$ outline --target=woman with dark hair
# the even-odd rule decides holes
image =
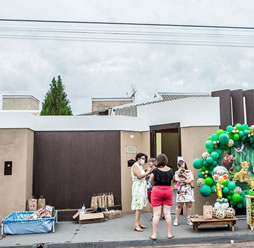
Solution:
[[[194,199],[193,186],[192,186],[194,179],[192,172],[188,170],[186,162],[182,160],[180,160],[177,165],[178,169],[175,174],[175,178],[177,190],[176,201],[177,204],[176,209],[176,213],[174,223],[175,226],[179,225],[178,224],[178,219],[184,205],[186,203],[187,222],[188,225],[192,225],[192,222],[191,222],[189,217],[191,213],[192,207],[192,202],[194,202]]]
[[[140,223],[141,210],[147,205],[147,186],[145,178],[151,172],[151,168],[148,168],[145,172],[142,166],[144,165],[147,160],[147,156],[143,153],[138,153],[136,156],[136,162],[131,168],[131,175],[133,183],[132,186],[132,198],[131,209],[136,211],[135,212],[135,223],[134,230],[140,232],[142,232],[144,228],[147,228],[145,226]]]
[[[168,239],[171,239],[175,236],[171,234],[171,207],[173,204],[173,190],[171,186],[171,182],[174,176],[174,170],[167,166],[168,162],[168,157],[164,154],[159,154],[157,157],[157,167],[153,170],[150,178],[150,182],[154,185],[152,192],[151,199],[151,204],[153,208],[153,214],[154,212],[153,221],[153,234],[149,238],[153,240],[156,240],[158,226],[160,219],[161,213],[162,208],[166,222]]]

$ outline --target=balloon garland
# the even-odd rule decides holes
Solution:
[[[193,161],[193,165],[195,169],[199,170],[197,184],[200,188],[200,194],[205,197],[209,197],[212,193],[216,193],[218,198],[215,204],[223,209],[228,209],[229,205],[239,208],[246,207],[246,199],[245,195],[249,194],[249,187],[254,180],[250,177],[250,165],[252,161],[233,161],[237,158],[231,154],[235,152],[244,153],[244,148],[254,149],[254,125],[249,127],[247,124],[237,124],[234,126],[227,126],[226,130],[219,129],[215,134],[211,135],[205,143],[205,146],[207,151],[202,154],[202,158],[198,158]],[[229,215],[233,212],[230,208],[227,214]],[[218,216],[222,217],[219,212],[218,211]],[[252,173],[254,170],[254,166]]]

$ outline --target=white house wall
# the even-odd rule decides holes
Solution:
[[[39,112],[24,112],[4,111],[0,112],[0,128],[29,128],[34,131],[78,131],[85,130],[89,131],[110,130],[135,131],[148,131],[151,125],[167,124],[170,123],[180,122],[181,127],[196,126],[220,126],[220,121],[219,98],[214,97],[212,98],[199,98],[190,98],[151,104],[138,107],[138,117],[120,116],[39,116]]]
[[[88,131],[110,130],[137,131],[145,131],[149,130],[148,125],[141,119],[136,117],[114,116],[40,116],[35,112],[8,112],[2,111],[0,114],[0,128],[29,128],[35,131],[83,131],[81,130]]]
[[[137,114],[140,119],[146,120],[149,126],[154,125],[166,124],[180,122],[181,127],[196,126],[220,126],[220,117],[219,98],[215,97],[207,98],[209,97],[199,97],[197,98],[189,98],[163,102],[148,105],[138,106],[137,110]]]

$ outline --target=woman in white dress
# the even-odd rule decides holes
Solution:
[[[190,216],[192,208],[192,202],[194,202],[194,198],[193,185],[194,178],[192,172],[189,170],[187,168],[186,162],[182,160],[180,160],[177,165],[179,170],[175,172],[175,178],[177,190],[176,199],[177,206],[176,207],[176,214],[175,216],[174,225],[177,226],[179,222],[178,219],[184,205],[185,203],[186,207],[187,219],[187,224],[192,226],[192,222],[190,220]]]
[[[132,196],[131,209],[135,211],[135,223],[134,230],[140,232],[142,232],[144,228],[147,228],[145,226],[140,223],[141,210],[145,207],[147,206],[147,186],[145,178],[151,172],[151,168],[148,168],[146,172],[144,170],[142,166],[145,164],[147,156],[143,153],[138,153],[136,156],[136,161],[131,168],[131,175],[133,183],[132,186]]]

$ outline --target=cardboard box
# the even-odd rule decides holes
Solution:
[[[47,208],[45,209],[49,211],[52,217],[56,216],[55,215],[55,207],[48,205],[47,204],[45,208]]]
[[[96,223],[103,222],[104,220],[104,214],[102,213],[83,213],[77,212],[74,216],[73,214],[73,219],[78,219],[79,224],[85,224]]]
[[[103,212],[105,218],[107,218],[109,220],[117,218],[120,218],[122,215],[122,211],[118,210],[109,210],[111,211]]]
[[[102,222],[104,221],[104,217],[103,213],[82,213],[80,214],[79,215],[79,224],[83,224],[96,223]]]

